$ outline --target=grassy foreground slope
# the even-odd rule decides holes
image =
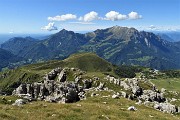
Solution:
[[[116,99],[112,99],[111,96],[109,97],[103,97],[103,96],[111,95],[114,93],[104,92],[100,92],[98,97],[88,97],[87,100],[76,102],[78,103],[65,104],[51,103],[39,101],[37,102],[32,102],[31,104],[27,104],[21,107],[14,106],[10,105],[5,105],[1,103],[0,104],[0,119],[5,120],[178,120],[180,116],[172,116],[172,115],[155,110],[152,108],[147,107],[143,105],[139,106],[137,104],[136,106],[134,101],[128,100],[124,98]],[[127,108],[132,105],[134,106],[139,110],[135,111],[128,111]]]
[[[26,104],[21,107],[10,105],[18,98],[13,96],[0,96],[0,120],[26,120],[24,119],[31,120],[110,120],[156,120],[176,120],[180,119],[180,114],[173,115],[161,112],[149,107],[142,105],[136,105],[135,102],[137,101],[133,101],[120,97],[122,98],[116,99],[112,99],[113,91],[88,91],[86,95],[88,99],[74,103],[68,104],[49,103],[42,101],[36,101]],[[21,83],[23,82],[30,83],[44,80],[41,78],[47,73],[53,69],[59,67],[76,67],[87,72],[81,76],[84,78],[93,78],[93,75],[101,79],[97,82],[105,82],[105,86],[117,92],[121,91],[121,87],[108,82],[109,81],[102,79],[109,74],[113,75],[117,77],[117,76],[114,72],[115,67],[110,63],[102,59],[96,55],[91,53],[86,53],[84,54],[77,54],[73,55],[66,59],[62,61],[50,61],[43,63],[34,64],[21,67],[17,69],[8,71],[6,72],[0,73],[1,78],[0,79],[0,88],[6,92],[10,92],[9,93]],[[129,111],[126,109],[130,106],[135,106],[137,109],[137,111]],[[92,92],[100,95],[91,97]],[[73,78],[73,76],[70,77]],[[123,80],[123,78],[120,79]]]

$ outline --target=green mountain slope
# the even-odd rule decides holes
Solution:
[[[4,50],[0,48],[0,71],[1,69],[1,68],[6,67],[9,65],[11,64],[9,63],[14,63],[22,59],[23,58],[20,58],[14,55],[8,51]]]
[[[139,31],[133,28],[122,27],[118,26],[114,26],[106,29],[99,29],[93,32],[88,33],[84,34],[75,33],[71,31],[64,30],[64,29],[46,39],[32,45],[24,45],[25,47],[14,47],[10,40],[8,44],[10,44],[8,50],[12,51],[16,51],[16,55],[29,59],[33,59],[34,61],[45,60],[59,59],[63,59],[74,53],[79,52],[93,52],[112,63],[118,65],[126,64],[127,65],[138,65],[160,69],[179,69],[180,67],[179,58],[180,60],[180,46],[175,43],[169,42],[152,33],[143,31]],[[22,42],[21,42],[21,44],[27,44]]]
[[[100,56],[113,63],[119,65],[123,64],[136,65],[146,66],[158,69],[169,69],[176,68],[176,69],[180,67],[179,61],[180,55],[179,53],[180,49],[179,47],[175,46],[175,44],[168,42],[164,40],[152,33],[144,32],[145,31],[140,32],[133,28],[129,28],[123,27],[116,26],[102,30],[97,30],[91,33],[88,33],[87,36],[91,37],[90,41],[85,45],[82,47],[81,51],[90,51],[95,52]]]
[[[9,39],[9,40],[1,45],[1,48],[9,51],[14,54],[18,56],[22,56],[19,54],[22,53],[25,48],[26,50],[29,46],[33,46],[37,43],[39,42],[35,39],[30,37],[21,38],[23,37],[16,37]]]
[[[60,61],[56,60],[42,63],[28,65],[18,68],[14,70],[9,70],[8,72],[4,72],[0,73],[0,90],[10,93],[11,93],[13,89],[17,87],[20,83],[24,83],[28,82],[29,83],[36,82],[44,80],[42,79],[45,74],[49,72],[53,69],[59,67],[63,67],[78,68],[84,71],[91,72],[112,72],[114,68],[111,63],[108,62],[103,59],[92,53],[84,53],[82,54],[76,54],[72,55],[68,58],[64,60]]]

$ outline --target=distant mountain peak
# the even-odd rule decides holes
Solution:
[[[117,26],[110,27],[105,29],[98,29],[92,32],[84,34],[77,33],[63,29],[47,38],[41,41],[33,41],[21,39],[19,40],[7,42],[1,45],[2,48],[10,51],[19,56],[24,58],[36,60],[41,59],[55,59],[53,58],[61,59],[70,55],[77,52],[95,52],[100,56],[113,63],[118,65],[125,64],[130,64],[146,66],[152,67],[158,69],[176,68],[180,68],[179,60],[179,47],[178,49],[179,44],[171,43],[164,40],[158,36],[150,32],[140,31],[134,28],[124,27],[115,25]]]

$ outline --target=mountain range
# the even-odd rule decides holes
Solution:
[[[30,37],[22,38],[13,38],[6,42],[1,45],[2,49],[9,51],[17,57],[21,57],[25,59],[30,59],[34,61],[57,59],[63,59],[74,53],[81,52],[92,52],[96,54],[114,64],[119,65],[125,64],[128,65],[138,65],[155,68],[156,69],[180,69],[180,62],[179,64],[180,57],[180,46],[179,42],[170,42],[165,40],[161,37],[150,32],[139,31],[134,28],[130,28],[117,26],[115,26],[105,29],[98,29],[92,32],[84,34],[76,33],[72,31],[68,31],[64,29],[55,34],[48,37],[43,40],[38,41]]]

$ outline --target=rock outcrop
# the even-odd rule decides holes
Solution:
[[[75,81],[70,82],[66,81],[67,77],[66,70],[68,69],[55,68],[57,69],[54,69],[50,72],[44,77],[44,81],[39,83],[37,82],[29,84],[24,84],[26,83],[21,84],[19,87],[14,90],[12,94],[15,95],[20,96],[29,100],[29,101],[34,100],[43,100],[51,102],[55,102],[70,103],[75,102],[80,100],[85,99],[85,95],[84,88],[87,89],[91,88],[92,84],[92,81],[86,79],[84,83],[84,87],[80,86],[77,82],[77,79],[75,83]],[[58,76],[57,80],[54,79]],[[77,69],[72,69],[73,71]]]
[[[164,94],[166,90],[167,89],[162,88],[161,91],[158,90],[155,85],[150,82],[146,79],[144,78],[127,78],[124,80],[120,80],[115,78],[108,75],[109,76],[105,77],[105,80],[107,80],[111,83],[118,86],[122,87],[124,90],[125,91],[120,91],[120,96],[125,97],[123,98],[127,98],[130,100],[137,100],[139,101],[135,104],[141,105],[139,104],[143,104],[147,106],[154,106],[154,108],[164,112],[171,113],[179,113],[180,111],[180,107],[178,107],[169,103],[168,102],[166,98],[165,99]],[[147,89],[143,89],[139,84],[141,81],[141,83],[145,83],[147,84],[149,82],[150,86],[149,87],[151,88]],[[113,98],[117,98],[117,95],[115,94],[111,97]]]
[[[166,98],[165,99],[164,94],[167,92],[164,88],[159,91],[154,84],[153,84],[146,79],[144,78],[127,78],[124,80],[117,79],[114,77],[108,75],[108,76],[104,78],[106,81],[110,83],[115,85],[121,89],[121,91],[116,92],[106,87],[105,88],[105,83],[101,81],[98,77],[93,76],[93,78],[92,79],[88,78],[89,79],[81,77],[85,72],[75,68],[56,68],[51,71],[44,77],[44,81],[43,82],[25,83],[22,84],[17,88],[13,91],[13,95],[16,95],[22,97],[27,100],[29,101],[36,100],[44,100],[50,102],[64,103],[68,103],[77,102],[77,101],[86,99],[86,91],[100,91],[104,90],[111,91],[114,93],[111,97],[112,99],[116,99],[122,97],[126,98],[130,100],[134,100],[139,101],[135,104],[139,105],[142,104],[153,107],[158,110],[169,113],[179,113],[180,111],[180,107],[170,104]],[[74,71],[74,79],[73,81],[67,80],[69,79],[67,75],[69,75],[69,72],[73,73]],[[21,100],[18,100],[13,104],[19,106],[25,103],[25,102]],[[133,106],[132,106],[127,109],[130,110],[135,110],[137,109]],[[91,97],[96,96],[98,95],[92,92]],[[142,86],[146,83],[146,87]],[[175,100],[177,99],[173,99],[170,101]],[[148,82],[148,87],[147,85]]]

